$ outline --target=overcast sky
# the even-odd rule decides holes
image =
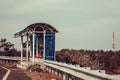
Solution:
[[[111,50],[112,48],[112,34],[113,30],[115,32],[115,36],[116,50],[120,50],[120,0],[0,0],[0,38],[7,38],[7,40],[15,44],[16,49],[20,49],[20,38],[14,38],[14,34],[19,31],[31,24],[39,22],[47,23],[53,26],[57,29],[58,29],[59,33],[56,34],[56,50],[59,50],[63,48],[76,49],[80,49],[99,50],[101,49],[106,50]]]

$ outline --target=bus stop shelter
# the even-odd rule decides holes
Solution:
[[[58,33],[58,31],[52,26],[48,24],[44,23],[36,23],[32,24],[28,26],[24,29],[20,31],[15,34],[14,35],[15,38],[20,37],[21,37],[21,62],[23,62],[23,48],[25,48],[26,52],[25,50],[26,54],[26,62],[28,62],[30,58],[32,59],[33,63],[35,62],[35,58],[43,58],[45,60],[54,60],[55,58],[55,33]]]

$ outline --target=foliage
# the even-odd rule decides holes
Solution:
[[[27,69],[33,72],[35,71],[40,72],[43,70],[39,67],[41,66],[37,64],[34,65],[30,65]]]
[[[14,49],[14,44],[10,43],[12,42],[7,42],[7,39],[1,39],[0,42],[0,48],[2,48],[3,47],[5,52],[10,50],[13,49]]]
[[[98,69],[102,70],[103,69],[107,71],[107,73],[113,72],[111,73],[118,73],[114,71],[118,70],[120,67],[120,51],[106,51],[100,50],[96,51],[84,50],[75,50],[71,49],[73,50],[65,49],[60,50],[62,51],[57,51],[56,54],[56,60],[60,62],[72,63],[73,64],[78,64],[83,67],[91,67],[93,69]]]

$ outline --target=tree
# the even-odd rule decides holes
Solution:
[[[7,39],[3,39],[3,37],[0,41],[0,48],[4,47],[2,48],[4,48],[4,52],[14,49],[14,44],[10,43],[12,42],[7,42]]]

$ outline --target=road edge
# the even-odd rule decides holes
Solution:
[[[11,71],[11,70],[6,68],[2,66],[0,66],[1,67],[7,70],[6,74],[5,75],[2,79],[3,80],[7,80],[8,77]]]

